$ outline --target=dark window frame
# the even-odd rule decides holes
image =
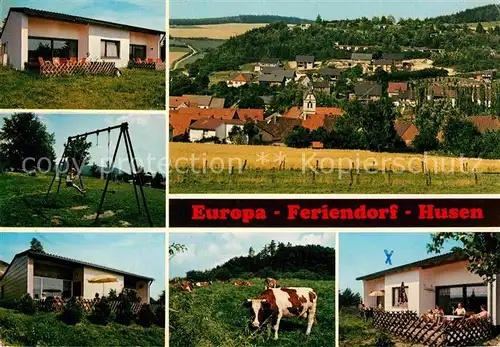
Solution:
[[[458,288],[462,288],[462,298],[461,302],[464,309],[467,311],[469,310],[467,300],[467,288],[470,287],[487,287],[484,282],[482,283],[460,284],[452,285],[440,286],[436,286],[435,289],[435,304],[438,305],[439,291],[441,289]],[[486,294],[487,302],[489,299],[489,293]]]
[[[102,54],[103,52],[101,52],[101,58],[112,59],[120,59],[121,52],[121,48],[120,41],[112,40],[101,39],[101,43],[104,42],[104,55]],[[113,43],[116,44],[117,48],[117,56],[108,56],[108,48],[107,44],[109,43]]]
[[[140,58],[143,59],[147,59],[147,56],[148,46],[146,45],[130,44],[130,48],[129,59],[131,60],[135,58],[134,56],[133,58],[133,52],[134,52],[133,48],[144,48],[144,58]]]
[[[46,40],[51,42],[51,49],[50,47],[52,59],[53,57],[54,59],[54,41],[70,41],[76,43],[75,47],[76,49],[76,54],[75,56],[78,60],[78,48],[79,40],[77,39],[56,38],[52,37],[32,36],[28,36],[28,44],[30,39],[37,40]],[[29,50],[29,43],[28,45],[28,52]],[[70,60],[71,57],[66,58]]]
[[[395,294],[396,290],[398,290],[402,287],[400,286],[391,288],[392,300],[392,307],[397,307],[406,308],[408,307],[409,299],[408,291],[409,287],[405,285],[405,290],[407,298],[407,300],[406,304],[401,305],[397,304],[397,297]]]

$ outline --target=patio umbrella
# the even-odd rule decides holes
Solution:
[[[103,292],[102,296],[104,297],[104,285],[107,283],[114,283],[118,282],[118,279],[116,277],[109,275],[101,275],[103,276],[98,276],[90,278],[88,281],[89,283],[96,284],[103,284]]]
[[[378,290],[374,291],[373,290],[370,294],[369,292],[369,296],[373,297],[384,296],[385,296],[385,291],[383,290]]]

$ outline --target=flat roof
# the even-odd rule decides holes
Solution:
[[[22,13],[28,16],[33,17],[62,21],[71,23],[86,24],[91,24],[121,29],[135,32],[139,32],[149,34],[153,34],[158,35],[167,33],[164,31],[134,26],[112,22],[77,16],[41,10],[34,9],[26,7],[11,7],[8,15],[7,20],[11,12],[15,12]],[[4,26],[7,21],[6,19]]]
[[[140,275],[116,269],[104,266],[78,260],[47,253],[43,253],[37,252],[30,250],[26,250],[26,251],[16,254],[11,264],[14,263],[15,258],[21,257],[26,255],[31,258],[46,260],[53,260],[73,265],[81,265],[111,272],[146,280],[150,281],[154,281],[153,278]],[[10,264],[9,266],[2,277],[6,275],[10,268]]]
[[[356,278],[356,280],[370,280],[382,277],[389,274],[406,271],[416,267],[424,268],[429,268],[452,263],[465,260],[468,258],[465,254],[458,252],[451,252],[448,253],[425,259],[384,270],[363,276]]]

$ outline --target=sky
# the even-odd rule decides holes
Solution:
[[[362,293],[362,281],[356,281],[356,278],[362,276],[394,267],[436,256],[436,253],[427,253],[426,245],[431,241],[431,233],[394,233],[340,233],[339,238],[340,242],[339,249],[339,274],[338,278],[340,291],[349,288],[355,292]],[[461,244],[449,241],[445,243],[441,254],[448,252],[454,247]],[[395,251],[391,258],[392,266],[385,265],[386,257],[383,249]]]
[[[48,133],[54,133],[56,142],[54,147],[58,160],[62,155],[68,137],[120,124],[128,121],[130,135],[134,150],[139,166],[144,166],[147,172],[159,172],[166,174],[166,117],[162,114],[87,114],[46,114],[36,112],[38,116],[47,127]],[[87,141],[92,142],[93,146],[89,151],[91,156],[89,164],[95,162],[98,166],[105,167],[108,156],[108,131],[99,134],[99,141],[97,147],[97,135],[88,136]],[[130,172],[124,140],[121,140],[115,167],[119,168],[126,172]],[[110,132],[110,139],[109,156],[111,161],[119,134],[119,129]],[[12,113],[0,114],[0,129],[2,125],[4,117],[10,117]]]
[[[0,0],[1,7],[0,12],[0,17],[3,18],[7,16],[9,7],[24,7],[86,17],[96,19],[159,30],[165,30],[166,16],[166,0],[43,0]]]
[[[184,277],[187,271],[194,270],[206,270],[222,264],[234,257],[248,255],[248,249],[252,246],[257,254],[265,244],[269,244],[271,240],[287,244],[289,242],[293,245],[320,245],[335,248],[335,233],[275,233],[271,232],[263,233],[240,232],[228,233],[186,233],[178,234],[170,232],[169,236],[169,244],[175,243],[184,245],[188,248],[186,252],[177,254],[170,260],[169,273],[169,278],[180,277]]]
[[[56,255],[83,261],[149,277],[154,278],[151,288],[151,297],[156,299],[165,288],[165,235],[161,233],[69,233],[15,233],[1,232],[0,237],[0,260],[10,263],[16,254],[29,249],[31,239],[36,238],[41,242],[46,252]]]
[[[326,20],[366,17],[392,15],[397,18],[417,17],[422,18],[454,13],[465,9],[495,3],[491,0],[478,1],[474,0],[440,0],[436,1],[430,0],[356,0],[350,1],[340,0],[218,0],[170,0],[169,18],[198,18],[232,16],[242,14],[263,14],[289,16],[293,16],[308,19],[315,19],[318,14]]]

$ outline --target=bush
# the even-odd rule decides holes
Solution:
[[[151,305],[143,305],[140,310],[138,316],[138,322],[141,326],[146,327],[150,327],[154,324],[156,323],[157,319],[155,315],[150,306]]]
[[[156,324],[160,327],[165,328],[165,307],[160,305],[156,308],[155,314],[157,319]]]
[[[69,325],[74,325],[82,321],[85,315],[85,313],[83,309],[75,297],[74,297],[70,299],[70,300],[65,306],[62,313],[60,318],[64,322]]]
[[[357,306],[361,301],[361,297],[359,293],[353,293],[351,289],[347,287],[344,291],[340,292],[339,297],[339,305],[341,308],[346,307],[357,307]]]
[[[94,310],[89,319],[92,323],[102,325],[106,325],[112,321],[114,317],[108,300],[106,297],[102,297],[99,302],[95,305]]]
[[[375,338],[375,346],[378,347],[390,347],[395,346],[394,342],[392,340],[391,336],[385,333],[378,333]]]
[[[245,272],[238,276],[242,279],[247,280],[248,280],[255,277],[254,273],[250,272]]]
[[[26,293],[21,298],[17,303],[16,308],[20,313],[32,315],[32,314],[36,313],[37,309],[36,303],[33,299],[30,294]]]
[[[423,153],[428,151],[432,151],[437,149],[439,145],[439,141],[437,140],[436,135],[433,134],[429,132],[423,132],[419,134],[418,134],[413,141],[413,146],[414,150],[418,153]]]
[[[135,316],[132,310],[131,302],[130,302],[129,298],[125,295],[120,295],[120,302],[118,307],[116,319],[117,323],[125,325],[129,325],[133,323],[135,320]]]

